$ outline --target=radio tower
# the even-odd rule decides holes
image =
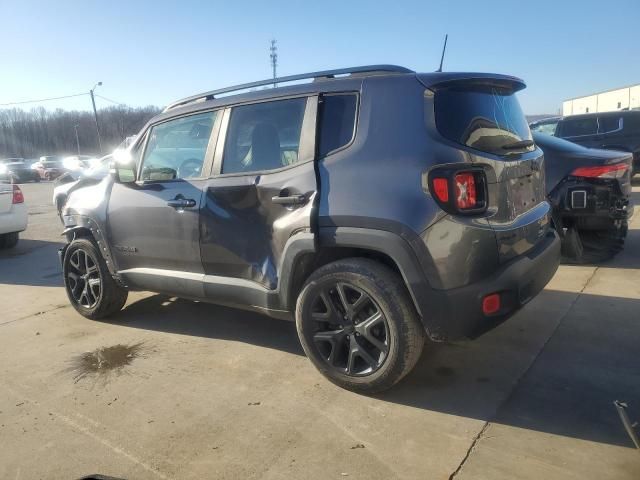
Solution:
[[[277,51],[276,40],[272,38],[271,42],[270,51],[270,57],[272,68],[272,73],[274,82],[273,83],[274,88],[277,87],[277,83],[275,81],[277,77],[276,73],[278,56]]]

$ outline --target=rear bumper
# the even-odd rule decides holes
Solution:
[[[549,198],[553,208],[554,217],[561,220],[561,227],[569,227],[573,225],[582,229],[608,229],[617,221],[626,220],[632,216],[634,207],[630,199],[631,187],[630,183],[620,183],[616,180],[599,180],[573,179],[562,183],[550,193]]]
[[[491,276],[483,280],[463,287],[447,290],[436,291],[435,296],[440,306],[438,314],[441,318],[438,321],[447,340],[453,340],[465,337],[474,338],[490,330],[506,320],[540,292],[554,275],[560,263],[560,240],[555,230],[550,230],[542,241],[527,253],[512,260]],[[484,315],[482,309],[482,301],[485,296],[494,293],[499,293],[501,298],[501,309],[494,314]]]
[[[28,216],[28,211],[25,203],[18,204],[13,204],[11,210],[5,213],[0,213],[0,234],[19,232],[23,231],[27,228]]]

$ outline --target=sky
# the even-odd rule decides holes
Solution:
[[[510,74],[523,78],[529,87],[518,95],[526,114],[558,113],[564,99],[640,82],[640,0],[577,1],[556,0],[506,1],[479,0],[461,1],[355,1],[343,0],[286,1],[271,0],[215,1],[25,0],[0,0],[0,109],[8,103],[85,93],[99,81],[104,82],[95,92],[109,100],[135,106],[164,105],[176,99],[220,87],[271,77],[269,54],[270,39],[277,38],[279,76],[349,66],[386,63],[401,65],[423,73],[437,69],[445,33],[450,34],[444,66],[445,71],[480,71]],[[15,105],[26,110],[40,105],[50,109],[91,109],[90,98],[85,95],[56,101]],[[98,109],[112,105],[108,100],[97,98]]]

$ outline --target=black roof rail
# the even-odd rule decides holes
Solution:
[[[214,99],[216,95],[279,83],[283,83],[307,79],[332,78],[338,75],[342,75],[360,73],[387,72],[392,73],[416,73],[404,67],[393,65],[370,65],[368,66],[363,66],[321,71],[262,80],[218,89],[188,97],[169,104],[164,110],[165,111],[197,101],[204,101]]]

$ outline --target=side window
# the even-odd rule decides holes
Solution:
[[[202,114],[192,115],[165,122],[155,126],[150,131],[142,163],[141,180],[166,180],[196,178],[201,176],[204,159],[213,125],[217,112],[207,112]]]
[[[609,116],[605,117],[599,117],[599,133],[609,133],[617,131],[622,129],[622,124],[623,120],[621,117],[613,116]]]
[[[568,119],[563,121],[562,128],[562,137],[570,137],[596,134],[598,131],[598,123],[596,117],[588,117],[590,118],[578,119]]]
[[[336,95],[326,95],[322,97],[322,101],[320,107],[321,115],[319,155],[323,156],[331,152],[348,144],[352,139],[355,131],[355,127],[357,104],[357,94],[338,94]]]
[[[228,129],[222,167],[222,173],[233,173],[272,170],[297,163],[300,143],[301,132],[307,98],[295,98],[297,99],[284,100],[234,107],[232,111]]]

